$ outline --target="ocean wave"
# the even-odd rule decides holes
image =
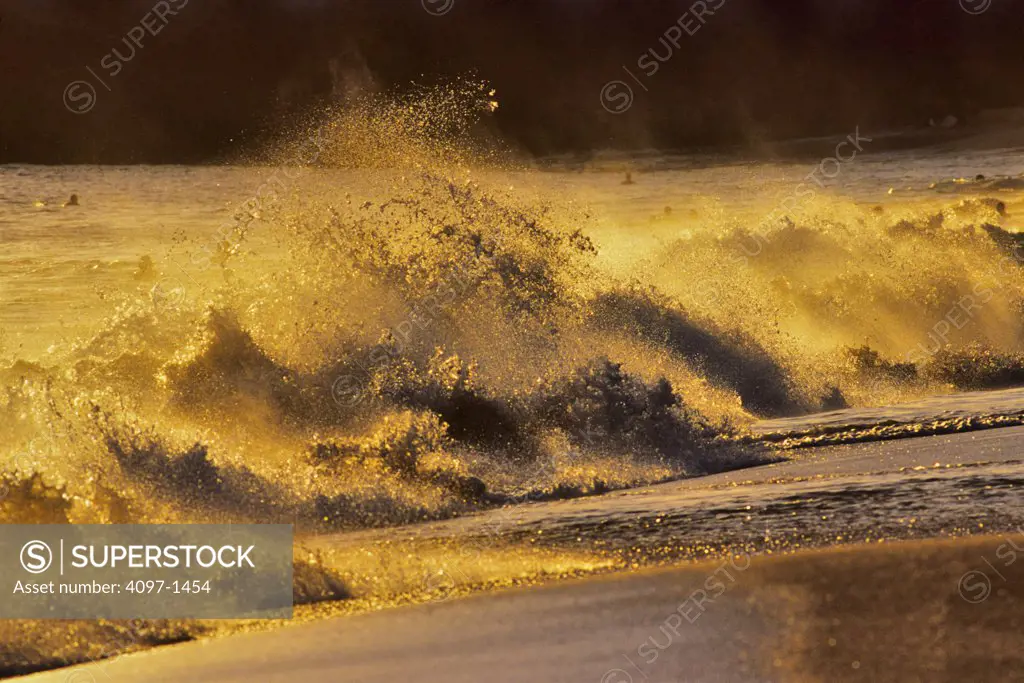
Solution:
[[[273,152],[279,158],[358,170],[363,187],[339,187],[326,176],[293,172],[235,212],[232,223],[208,239],[181,237],[187,254],[213,253],[186,266],[216,272],[222,285],[183,297],[153,296],[148,283],[160,277],[161,259],[145,260],[123,277],[145,279],[144,297],[123,303],[101,333],[74,341],[43,362],[11,359],[0,372],[7,498],[2,518],[79,521],[244,520],[291,521],[310,531],[385,525],[439,518],[509,501],[580,495],[769,461],[771,452],[735,441],[754,420],[854,405],[873,405],[959,388],[1000,386],[1021,382],[1024,282],[1002,201],[973,198],[934,210],[907,205],[863,206],[825,196],[754,221],[714,205],[685,227],[668,218],[651,227],[656,247],[630,262],[604,246],[593,210],[551,193],[509,187],[525,168],[499,165],[493,146],[473,144],[493,103],[489,89],[475,84],[388,102],[380,98],[324,116]]]

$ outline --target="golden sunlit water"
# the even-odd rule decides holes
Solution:
[[[372,98],[342,110],[321,112],[248,164],[220,167],[4,167],[19,189],[6,198],[0,276],[0,388],[2,523],[289,522],[312,544],[322,534],[444,519],[522,501],[561,499],[769,462],[778,456],[748,429],[758,420],[850,407],[876,406],[961,390],[999,388],[1024,378],[1019,179],[1008,158],[991,155],[980,179],[949,156],[905,158],[909,181],[869,142],[820,187],[805,178],[819,164],[713,165],[695,158],[599,159],[580,169],[563,159],[527,164],[489,138],[488,119],[501,97],[485,84],[464,83],[398,98]],[[354,599],[371,608],[423,595],[421,576],[452,569],[449,550],[372,541],[310,559],[299,549],[301,603]],[[497,586],[632,565],[628,554],[521,539],[459,561],[460,586]],[[97,639],[121,647],[123,625],[6,625],[0,669],[13,672],[95,657]],[[214,627],[195,624],[146,624],[144,645],[187,639]],[[941,433],[936,425],[912,422],[901,429]],[[824,140],[821,155],[831,157],[836,141]],[[73,190],[81,206],[61,206]]]

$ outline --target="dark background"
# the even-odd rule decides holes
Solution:
[[[693,0],[461,0],[444,16],[431,16],[417,0],[192,0],[156,37],[149,37],[120,74],[107,80],[112,92],[99,88],[96,107],[83,116],[68,112],[62,98],[70,81],[90,78],[86,66],[105,76],[98,62],[115,47],[128,54],[121,39],[155,3],[151,0],[0,0],[0,162],[73,163],[201,162],[229,158],[240,149],[250,149],[313,106],[361,89],[380,90],[472,72],[494,84],[502,105],[492,123],[508,141],[527,153],[544,154],[603,148],[687,148],[738,145],[755,150],[767,140],[914,125],[953,114],[968,126],[984,108],[1024,105],[1024,1],[995,0],[984,14],[968,15],[956,0],[730,0],[650,79],[643,76],[635,61],[665,33]],[[623,63],[644,80],[650,92],[635,87],[636,100],[629,112],[615,117],[601,107],[601,86],[623,76]],[[329,60],[336,59],[336,77],[332,77]]]

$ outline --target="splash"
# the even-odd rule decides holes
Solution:
[[[258,160],[277,164],[275,174],[215,234],[182,236],[173,247],[189,258],[188,291],[164,287],[163,259],[145,258],[124,273],[146,296],[124,299],[101,333],[81,338],[44,363],[13,359],[0,373],[0,416],[5,428],[2,521],[288,521],[309,532],[410,523],[521,500],[573,496],[754,464],[770,457],[739,437],[756,418],[787,416],[850,405],[870,405],[957,388],[1004,386],[1022,379],[1020,236],[1005,225],[1014,203],[982,197],[868,207],[824,195],[775,220],[703,197],[690,212],[666,212],[647,227],[655,245],[641,252],[611,248],[629,237],[611,235],[593,209],[544,187],[546,179],[496,144],[489,121],[496,95],[483,83],[462,83],[395,97],[374,97],[320,113]]]

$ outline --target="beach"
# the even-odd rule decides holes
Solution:
[[[415,676],[451,680],[927,680],[956,679],[979,657],[990,680],[1007,680],[1018,662],[1009,645],[1015,580],[1006,545],[1024,525],[1020,508],[1024,419],[1019,222],[1017,149],[871,151],[871,131],[857,129],[821,143],[819,158],[754,163],[693,155],[592,155],[584,165],[557,159],[484,162],[454,142],[419,134],[466,94],[443,91],[416,105],[350,112],[296,135],[274,164],[207,166],[3,167],[0,275],[0,417],[4,422],[1,521],[10,524],[293,524],[295,620],[9,621],[2,626],[1,672],[13,676],[84,663],[83,669],[37,676],[150,680],[397,680]],[[672,624],[672,648],[639,647],[665,623]],[[855,157],[835,151],[854,140]]]

